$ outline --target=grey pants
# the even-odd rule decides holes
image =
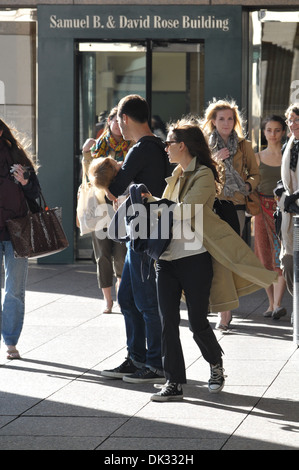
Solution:
[[[92,234],[92,241],[95,258],[97,266],[97,274],[98,284],[100,288],[112,287],[113,283],[113,277],[114,273],[117,278],[121,277],[125,259],[126,253],[126,247],[125,243],[121,243],[115,242],[107,237],[103,239],[98,239],[94,231]]]

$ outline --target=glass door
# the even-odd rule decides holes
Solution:
[[[203,44],[184,42],[145,41],[122,43],[92,43],[86,42],[78,44],[77,50],[76,73],[77,86],[76,137],[76,188],[81,184],[81,148],[86,139],[90,137],[97,138],[100,134],[108,113],[119,101],[123,97],[129,94],[138,94],[146,98],[150,108],[152,130],[164,139],[166,134],[166,125],[170,120],[174,120],[191,113],[199,116],[204,106],[204,49]],[[81,238],[78,232],[76,239],[76,259],[90,259],[92,256],[91,239],[90,235],[86,235]]]
[[[146,49],[143,44],[121,43],[79,43],[77,57],[77,120],[76,129],[76,163],[75,168],[76,188],[81,184],[81,152],[82,146],[86,139],[91,137],[96,138],[101,134],[109,111],[116,105],[123,96],[135,93],[145,97],[146,93]],[[81,237],[77,229],[76,244],[76,259],[92,259],[92,249],[91,236],[88,234]]]
[[[78,114],[78,122],[77,124],[79,132],[77,145],[81,148],[84,141],[89,137],[96,137],[102,123],[109,112],[119,101],[123,96],[133,93],[137,93],[145,97],[146,91],[146,50],[145,46],[139,44],[121,43],[80,43],[78,48],[77,63],[77,76]]]
[[[151,93],[150,99],[151,105],[152,117],[159,117],[165,123],[178,119],[185,115],[191,114],[200,115],[204,107],[204,82],[203,78],[204,64],[204,44],[195,43],[176,43],[167,42],[163,43],[153,43],[152,58]]]

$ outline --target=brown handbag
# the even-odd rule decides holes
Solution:
[[[32,214],[28,206],[28,212],[26,216],[13,219],[7,220],[6,224],[9,232],[14,251],[15,258],[38,258],[54,254],[63,250],[69,246],[68,241],[63,229],[61,221],[61,208],[57,208],[49,209],[45,202],[42,193],[41,195],[39,211]]]
[[[246,200],[245,204],[246,206],[246,212],[253,216],[258,215],[261,211],[261,207],[260,198],[258,192],[255,190],[254,190],[245,198]]]

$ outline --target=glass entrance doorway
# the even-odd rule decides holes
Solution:
[[[93,43],[86,42],[77,44],[77,104],[76,115],[77,119],[76,130],[76,169],[77,187],[80,183],[81,161],[81,149],[85,140],[90,137],[96,138],[100,135],[107,114],[119,101],[123,97],[129,94],[139,94],[146,99],[150,107],[153,131],[165,138],[165,123],[191,113],[199,116],[204,106],[204,43],[184,42],[148,41],[125,43],[109,43],[105,42]],[[76,259],[86,259],[92,256],[91,240],[89,235],[81,237],[78,232],[76,247]],[[154,122],[159,123],[157,128]]]

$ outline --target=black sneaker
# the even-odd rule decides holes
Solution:
[[[126,375],[128,374],[132,374],[138,370],[139,369],[135,366],[130,358],[126,358],[126,359],[120,366],[110,370],[105,370],[101,371],[101,375],[107,377],[115,378],[119,378],[121,379]]]
[[[165,381],[165,377],[158,374],[146,367],[144,367],[140,369],[135,370],[137,371],[131,375],[127,375],[123,376],[123,380],[126,382],[133,383],[164,383]]]
[[[225,379],[224,370],[221,364],[217,364],[213,366],[211,363],[210,367],[211,371],[211,375],[208,384],[209,391],[212,393],[216,393],[220,392],[223,388],[225,383]]]
[[[182,385],[178,383],[170,383],[168,380],[166,383],[161,390],[161,391],[156,393],[151,396],[151,401],[165,402],[168,401],[175,401],[182,400],[183,398],[183,392]]]

